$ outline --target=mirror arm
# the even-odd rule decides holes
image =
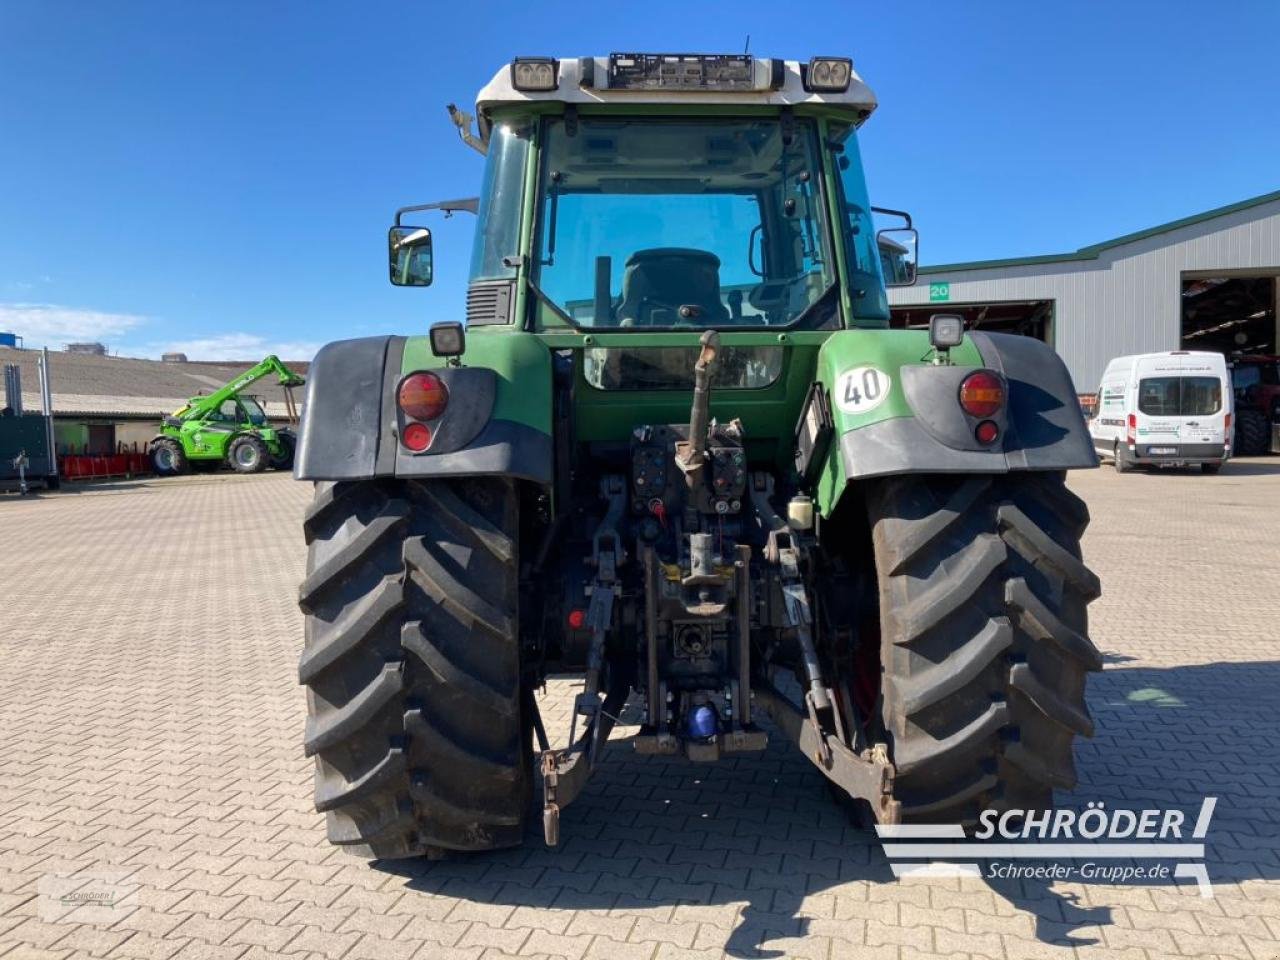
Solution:
[[[455,104],[451,103],[446,106],[451,120],[457,129],[460,137],[465,144],[483,155],[487,155],[488,144],[485,138],[476,136],[470,128],[474,119],[474,115],[459,109]]]
[[[455,212],[467,212],[478,216],[479,197],[473,197],[453,200],[441,201],[403,207],[396,210],[393,225],[397,227],[402,226],[401,220],[403,215],[408,213],[435,210],[443,211],[447,218]]]
[[[874,213],[886,214],[901,217],[905,222],[906,229],[913,229],[913,223],[912,218],[909,212],[887,208],[872,206],[870,210]]]

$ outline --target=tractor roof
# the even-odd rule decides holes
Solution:
[[[861,123],[877,107],[876,97],[849,64],[847,86],[841,90],[817,91],[810,79],[811,65],[820,60],[840,61],[844,58],[816,58],[808,63],[743,55],[654,54],[614,54],[608,56],[559,59],[543,58],[522,58],[503,66],[477,96],[477,108],[483,118],[500,106],[546,101],[578,105],[622,104],[721,105],[728,107],[746,105],[786,106],[817,104],[847,108],[852,122]],[[552,88],[543,90],[517,89],[514,80],[515,66],[521,62],[536,60],[551,64]]]

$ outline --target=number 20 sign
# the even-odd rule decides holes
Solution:
[[[874,367],[857,367],[842,373],[837,381],[834,399],[841,411],[847,414],[861,414],[871,411],[886,399],[890,389],[891,381],[888,375]]]

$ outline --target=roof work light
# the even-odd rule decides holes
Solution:
[[[511,64],[511,81],[514,88],[521,91],[549,91],[557,88],[558,63],[557,59],[546,57],[516,57]]]
[[[937,350],[947,350],[959,346],[963,340],[964,332],[964,318],[958,315],[948,314],[935,314],[930,317],[929,326],[930,345]]]
[[[808,92],[842,92],[848,89],[852,75],[852,62],[850,58],[830,57],[814,57],[809,62],[805,71],[804,86]]]
[[[441,322],[431,327],[429,331],[430,344],[433,355],[437,357],[457,357],[465,352],[465,336],[463,323],[458,322]]]

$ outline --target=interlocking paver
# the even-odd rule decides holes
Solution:
[[[591,934],[580,934],[576,935],[558,934],[540,929],[536,929],[530,932],[520,952],[525,955],[544,954],[578,960],[583,957],[594,939]]]
[[[66,924],[48,923],[28,917],[24,922],[7,933],[6,938],[9,942],[29,945],[33,947],[44,949],[50,948],[58,941],[69,935],[76,927]]]
[[[124,958],[136,958],[136,960],[167,960],[187,944],[185,940],[151,935],[147,933],[135,933],[120,944],[113,951],[114,956]]]
[[[1280,848],[1271,801],[1280,789],[1280,665],[1267,585],[1280,579],[1280,459],[1231,463],[1220,476],[1074,474],[1094,517],[1083,551],[1104,582],[1104,595],[1091,609],[1092,634],[1109,661],[1089,690],[1099,734],[1079,746],[1077,796],[1110,805],[1196,805],[1205,792],[1220,797],[1207,858],[1217,897],[1204,901],[1184,886],[893,881],[873,838],[843,822],[808,763],[779,741],[761,758],[698,768],[673,760],[638,760],[611,748],[593,782],[562,820],[562,847],[546,851],[533,833],[524,849],[430,863],[369,866],[330,848],[310,803],[311,764],[298,748],[306,706],[294,674],[302,624],[293,601],[303,559],[299,521],[309,490],[283,476],[200,476],[27,500],[0,499],[0,529],[37,548],[0,554],[0,596],[12,599],[0,628],[0,958],[34,954],[128,957],[400,957],[700,958],[763,953],[840,958],[969,956],[1073,958],[1276,954],[1280,931]],[[105,866],[137,885],[136,904],[110,926],[41,920],[40,877]],[[552,734],[565,730],[575,685],[553,678],[541,706]],[[201,570],[200,590],[190,589],[190,570]]]
[[[416,941],[428,941],[449,946],[455,946],[471,926],[471,921],[464,920],[456,921],[435,920],[423,917],[419,917],[411,920],[402,930],[400,936],[405,939]]]
[[[244,923],[226,938],[226,943],[234,945],[260,946],[278,952],[306,928],[280,924],[270,924],[257,920],[251,920]]]
[[[497,948],[509,953],[517,953],[531,934],[527,929],[509,928],[497,928],[482,922],[477,922],[472,924],[459,940],[457,946],[464,948],[474,946]]]
[[[658,945],[651,943],[621,943],[602,936],[597,936],[589,947],[585,955],[588,960],[652,960]]]
[[[347,955],[350,960],[408,960],[417,952],[419,945],[416,941],[401,939],[390,939],[367,933],[355,944]]]

